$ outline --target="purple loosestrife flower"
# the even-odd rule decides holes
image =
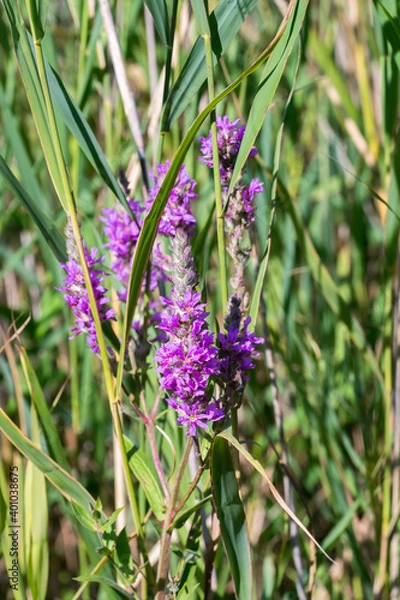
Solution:
[[[185,165],[182,165],[176,180],[175,185],[172,189],[163,214],[160,221],[158,232],[168,237],[174,237],[178,228],[183,228],[188,231],[189,236],[194,235],[196,221],[191,211],[191,201],[197,199],[197,195],[194,191],[197,182],[189,177]],[[171,165],[170,161],[166,161],[166,163],[157,165],[157,175],[151,175],[155,185],[149,192],[149,201],[146,207],[149,211],[160,189],[162,183]]]
[[[217,136],[219,155],[221,182],[223,186],[228,186],[230,181],[234,166],[245,131],[245,125],[240,126],[240,119],[230,122],[228,116],[216,117]],[[207,137],[200,137],[202,157],[199,160],[211,168],[213,167],[212,136],[211,131]],[[249,158],[257,154],[257,150],[253,147],[249,154]]]
[[[214,342],[214,336],[208,329],[206,319],[209,313],[204,310],[205,306],[201,301],[201,296],[195,289],[198,279],[191,251],[188,231],[179,227],[171,240],[172,258],[172,275],[173,287],[170,298],[162,298],[165,309],[161,316],[161,321],[158,327],[167,334],[168,341],[160,346],[156,354],[157,370],[160,374],[160,386],[169,393],[167,401],[178,413],[178,424],[188,424],[187,435],[192,436],[196,435],[196,427],[207,428],[209,422],[220,420],[224,415],[224,411],[215,400],[209,398],[208,389],[210,378],[218,374],[219,368],[218,352]]]
[[[87,341],[89,345],[94,353],[100,353],[97,337],[95,324],[89,302],[89,298],[85,283],[83,272],[80,264],[70,221],[69,220],[65,229],[67,240],[67,246],[68,260],[66,264],[60,264],[66,271],[67,275],[63,282],[64,285],[56,289],[67,292],[64,296],[65,299],[71,307],[76,319],[75,325],[71,330],[71,339],[82,333],[87,335]],[[95,299],[101,321],[110,320],[115,320],[115,310],[106,307],[108,301],[105,295],[107,290],[101,283],[106,275],[106,271],[94,267],[102,263],[105,257],[96,258],[98,252],[96,248],[92,248],[89,253],[85,246],[84,248],[85,256]]]
[[[253,358],[258,355],[255,351],[255,347],[265,341],[247,330],[251,320],[248,316],[242,325],[243,317],[241,307],[242,301],[238,295],[234,294],[230,297],[229,304],[228,313],[225,320],[226,333],[219,333],[218,338],[220,346],[219,350],[220,368],[220,377],[225,385],[223,400],[228,406],[235,407],[240,403],[240,396],[246,382],[249,378],[247,372],[254,367]]]
[[[119,299],[126,303],[126,298],[127,292],[126,287],[128,282],[134,253],[143,223],[143,214],[145,209],[136,201],[132,199],[127,201],[133,214],[128,213],[120,204],[116,204],[113,208],[107,208],[103,210],[103,216],[99,218],[104,224],[104,232],[110,241],[104,246],[109,248],[113,258],[111,268],[116,277],[122,284],[119,294]],[[163,254],[158,244],[155,245],[153,253],[152,266],[150,271],[149,286],[150,291],[155,291],[159,280],[164,281],[168,279],[165,272],[164,266],[169,261]]]
[[[240,126],[240,120],[230,122],[227,116],[216,118],[221,180],[223,188],[223,199],[226,210],[224,222],[228,240],[227,249],[232,259],[234,267],[234,275],[231,280],[234,291],[243,296],[244,292],[243,280],[245,267],[248,261],[250,253],[250,247],[245,242],[245,233],[255,220],[254,209],[254,200],[256,194],[263,192],[263,183],[256,178],[251,181],[249,185],[244,184],[241,175],[234,187],[231,194],[227,197],[228,190],[237,156],[244,136],[245,126]],[[213,168],[212,142],[211,131],[207,138],[200,138],[202,156],[200,161]],[[248,159],[257,154],[257,150],[252,147]]]

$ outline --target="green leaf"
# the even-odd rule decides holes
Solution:
[[[308,41],[310,50],[314,59],[321,71],[328,79],[339,95],[344,109],[348,116],[358,124],[360,124],[360,114],[352,99],[348,85],[330,52],[322,39],[316,35],[315,31],[311,30]]]
[[[26,468],[25,475],[24,496],[25,510],[24,533],[26,542],[26,567],[28,583],[33,597],[39,600],[44,600],[46,595],[49,569],[49,551],[47,538],[48,528],[48,509],[45,477],[33,463],[29,461]],[[32,441],[40,446],[40,430],[35,407],[31,405],[31,419]]]
[[[116,591],[118,598],[132,600],[132,598],[137,598],[137,595],[133,596],[129,593],[124,590],[114,581],[110,578],[98,575],[87,575],[85,576],[81,576],[74,578],[77,581],[98,583],[107,587],[109,587]]]
[[[188,106],[206,79],[206,69],[205,52],[203,39],[199,35],[181,71],[177,80],[170,93],[164,108],[161,127],[162,131],[168,131],[176,120]],[[226,51],[229,44],[248,15],[254,8],[257,0],[220,0],[216,8],[210,15],[209,21],[210,25],[214,64],[217,64],[221,57]]]
[[[325,549],[329,549],[333,545],[337,539],[341,537],[349,526],[351,526],[355,514],[359,509],[362,504],[363,500],[360,496],[355,502],[351,504],[346,512],[329,533],[323,541],[322,545]]]
[[[241,172],[253,146],[257,136],[264,122],[265,116],[271,104],[284,71],[289,56],[300,33],[301,28],[303,24],[309,0],[297,0],[299,1],[290,3],[291,11],[287,25],[281,37],[272,52],[263,70],[258,87],[257,93],[253,101],[247,123],[245,132],[236,161],[229,188],[230,194],[234,185],[240,176]]]
[[[7,97],[2,85],[0,83],[0,102],[2,117],[3,130],[6,137],[12,148],[14,154],[17,161],[19,173],[25,189],[29,189],[30,194],[37,204],[47,200],[39,185],[37,179],[32,167],[31,162],[18,126],[16,118],[8,104]]]
[[[177,596],[177,600],[190,600],[190,598],[197,597],[196,590],[198,589],[201,584],[200,583],[190,586],[186,585],[179,591],[179,592]]]
[[[29,440],[22,432],[11,420],[4,411],[0,407],[0,429],[4,434],[20,452],[38,468],[46,477],[60,492],[65,498],[76,503],[90,514],[88,510],[88,506],[95,507],[95,500],[80,483],[69,474]]]
[[[154,471],[153,466],[146,454],[142,450],[138,448],[124,435],[124,441],[130,467],[133,473],[143,488],[147,499],[157,519],[161,521],[165,515],[165,505],[164,498],[161,492],[157,476]]]
[[[303,252],[312,275],[326,301],[335,315],[337,315],[345,325],[350,337],[358,349],[364,354],[365,358],[379,381],[383,385],[382,373],[373,350],[368,343],[363,329],[359,321],[352,313],[349,306],[342,296],[330,273],[322,262],[315,247],[308,231],[304,224],[298,207],[283,185],[279,180],[278,185],[278,194],[283,201],[286,208],[291,218],[296,231],[298,242]],[[397,214],[399,207],[392,206],[393,212],[389,212],[388,215]],[[399,224],[398,220],[393,216],[396,227],[398,228]]]
[[[78,107],[69,94],[57,73],[46,62],[46,72],[54,105],[65,124],[78,143],[83,152],[106,184],[128,211],[130,210],[125,197],[98,142],[90,128],[83,114]]]
[[[21,16],[18,9],[18,4],[7,0],[2,0],[8,17],[12,34],[13,42],[18,64],[34,120],[50,175],[53,181],[56,190],[62,190],[62,185],[58,163],[48,124],[47,110],[43,94],[34,54],[32,40],[25,27]]]
[[[125,528],[123,528],[116,539],[115,550],[113,559],[115,564],[129,583],[134,583],[138,574],[137,569],[135,569],[131,551]]]
[[[71,502],[71,506],[73,514],[77,519],[83,526],[91,531],[96,532],[99,530],[99,525],[95,518],[94,518],[92,513],[73,502]]]
[[[167,5],[165,0],[145,0],[145,4],[146,4],[152,16],[156,28],[161,40],[165,46],[170,45],[170,39],[169,22]]]
[[[66,263],[67,259],[66,247],[64,239],[53,223],[41,209],[37,205],[21,185],[7,165],[3,157],[0,155],[0,172],[8,185],[17,198],[18,198],[32,218],[39,229],[50,248],[59,262]]]
[[[68,462],[65,457],[65,454],[60,437],[52,419],[52,417],[37,376],[30,361],[28,354],[23,346],[20,350],[20,358],[24,371],[26,380],[30,388],[31,400],[37,411],[43,430],[48,448],[51,455],[60,466],[67,471],[70,470]]]
[[[206,504],[212,499],[212,495],[208,495],[183,512],[179,513],[179,516],[176,517],[170,528],[170,532],[174,529],[178,529],[182,527],[193,513],[197,512],[200,508]]]
[[[222,538],[231,569],[236,592],[236,597],[240,600],[250,600],[252,596],[252,565],[244,509],[239,494],[235,471],[227,439],[217,436],[213,442],[211,457],[211,478],[213,494],[217,513],[220,523]]]
[[[210,36],[211,34],[209,25],[208,14],[205,0],[191,0],[192,5],[198,31],[199,31],[200,36],[206,35]]]
[[[375,0],[376,4],[377,3],[384,13],[388,21],[389,21],[397,35],[400,39],[400,29],[399,25],[396,21],[395,19],[390,13],[380,0]]]
[[[115,522],[118,517],[118,516],[124,509],[124,507],[119,508],[113,512],[109,519],[102,525],[100,529],[104,531],[111,526]],[[100,509],[96,508],[98,509],[96,510],[102,510]]]

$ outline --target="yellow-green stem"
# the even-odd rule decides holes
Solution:
[[[381,539],[379,569],[379,590],[382,590],[387,580],[387,568],[389,539],[388,535],[391,511],[391,452],[393,439],[392,428],[392,387],[393,383],[392,378],[392,320],[390,316],[392,313],[392,279],[389,279],[385,292],[385,305],[386,325],[384,335],[384,345],[383,360],[385,400],[384,429],[384,456],[385,464],[383,478],[382,522],[381,527]]]
[[[88,6],[88,2],[84,1],[82,5],[80,33],[80,40],[76,90],[77,97],[80,97],[82,81],[83,81],[86,51],[86,47],[88,35],[88,25],[89,21]],[[80,148],[77,140],[73,137],[70,144],[71,162],[71,173],[72,187],[78,197],[79,176],[80,156]]]
[[[90,575],[95,575],[106,565],[109,560],[109,556],[104,556],[91,571]],[[78,600],[82,595],[87,587],[90,583],[89,581],[84,581],[72,598],[72,600]]]
[[[154,582],[153,572],[150,565],[145,544],[145,538],[139,512],[138,505],[130,469],[124,441],[120,411],[118,402],[112,402],[112,411],[113,421],[121,453],[123,467],[129,502],[134,522],[138,537],[139,548],[144,560],[147,580],[150,584]],[[146,597],[146,590],[143,589],[143,597]],[[144,578],[144,585],[146,585],[146,579]]]

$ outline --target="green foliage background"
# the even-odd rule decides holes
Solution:
[[[400,6],[398,0],[297,2],[278,50],[264,52],[281,25],[284,1],[219,1],[210,29],[214,53],[224,59],[215,65],[216,111],[248,123],[243,153],[238,157],[238,172],[255,140],[259,153],[248,174],[265,181],[265,193],[258,199],[253,258],[246,275],[257,332],[270,340],[271,357],[260,356],[239,412],[239,437],[283,495],[282,456],[293,479],[295,514],[335,561],[333,565],[298,532],[307,594],[314,598],[399,598],[400,429],[398,263],[400,151],[399,135]],[[1,526],[0,591],[7,599],[7,536],[8,466],[20,465],[21,564],[20,599],[28,587],[35,598],[72,598],[80,585],[71,578],[88,574],[99,561],[97,532],[115,508],[111,420],[100,362],[80,339],[67,341],[72,317],[56,289],[64,276],[58,262],[65,256],[61,182],[39,80],[35,80],[33,51],[25,31],[28,3],[20,2],[21,22],[14,2],[4,0],[0,7],[0,273],[0,381],[1,409],[0,522]],[[42,45],[64,158],[68,169],[87,246],[105,243],[99,218],[102,209],[122,197],[116,178],[120,170],[126,171],[136,198],[143,195],[139,161],[116,84],[98,6],[81,0],[32,3],[39,7],[38,22],[46,24]],[[183,160],[198,183],[196,258],[213,318],[220,317],[220,294],[213,184],[207,169],[198,162],[198,135],[209,130],[206,76],[201,30],[201,3],[177,2],[174,55],[170,53],[172,0],[146,2],[155,22],[155,44],[151,40],[142,2],[115,1],[114,16],[130,85],[138,108],[147,163],[152,170],[161,147],[156,129],[162,120],[162,160],[169,158],[177,170]],[[242,460],[240,486],[251,549],[256,599],[297,597],[289,521],[248,460]],[[193,509],[190,531],[180,527],[173,549],[172,569],[184,583],[170,597],[201,598],[204,572],[198,513]],[[132,313],[159,216],[175,177],[171,173],[148,220],[134,267],[128,315]],[[172,443],[163,443],[165,466],[172,472],[185,442],[170,413],[162,412],[158,423]],[[221,540],[216,551],[214,598],[234,598],[233,579]],[[85,587],[83,598],[111,598],[123,592],[108,587],[115,577],[108,563],[102,582]],[[149,455],[143,428],[134,419],[126,423],[126,435]],[[139,480],[148,476],[138,458],[136,478],[140,514],[145,516],[149,499]],[[171,61],[169,97],[158,80],[163,67]],[[100,496],[104,512],[98,522],[87,509]],[[55,487],[46,483],[43,473],[52,475],[55,463],[65,471],[54,471]],[[150,546],[160,533],[156,523],[147,535]],[[287,448],[281,443],[279,405]],[[243,10],[250,13],[239,30]],[[209,491],[208,480],[203,479],[202,493]],[[23,461],[15,446],[32,461]],[[241,83],[224,92],[239,77]]]

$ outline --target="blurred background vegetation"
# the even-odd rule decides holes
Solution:
[[[262,310],[256,331],[263,336],[268,328],[277,386],[271,385],[271,364],[261,356],[248,386],[240,416],[240,439],[252,440],[250,450],[262,463],[280,491],[284,477],[279,458],[284,450],[295,485],[295,512],[335,561],[333,565],[319,553],[314,573],[307,537],[299,535],[306,580],[315,599],[399,598],[400,422],[399,352],[400,332],[398,256],[400,162],[399,127],[400,7],[398,0],[310,2],[299,43],[295,45],[257,141],[259,156],[251,174],[265,181],[265,192],[258,200],[253,260],[247,274],[250,291],[254,285],[257,265],[271,231],[271,248],[263,293],[266,321]],[[76,476],[94,497],[100,496],[106,509],[113,509],[112,426],[102,388],[100,364],[81,339],[67,341],[72,319],[56,286],[60,285],[64,274],[37,228],[4,178],[0,176],[0,348],[0,393],[2,409],[31,437],[36,430],[27,418],[30,392],[15,343],[8,342],[16,331],[28,354],[61,437],[67,460]],[[126,172],[134,197],[142,197],[139,165],[113,73],[97,3],[84,0],[57,0],[46,5],[44,54],[83,113],[115,173]],[[0,155],[61,233],[66,222],[48,172],[15,58],[5,7],[0,5]],[[162,91],[159,79],[168,54],[140,1],[115,0],[114,16],[130,83],[137,104],[149,166],[154,169]],[[288,520],[256,475],[243,464],[242,490],[257,578],[257,598],[297,598]],[[39,514],[50,550],[47,598],[71,598],[80,585],[71,579],[93,565],[57,493],[49,484]],[[217,93],[253,62],[274,36],[286,7],[285,0],[258,0],[216,68]],[[59,116],[58,125],[77,200],[83,234],[89,246],[104,244],[99,214],[115,200]],[[202,242],[195,246],[202,277],[207,274],[208,299],[217,309],[216,230],[207,221],[213,202],[212,182],[207,169],[198,163],[199,143],[192,145],[185,163],[198,184],[199,201],[194,209]],[[178,2],[171,81],[175,81],[198,34],[189,1]],[[180,140],[208,98],[204,84],[164,138],[163,160],[172,158]],[[258,69],[216,111],[246,121],[261,77]],[[29,477],[4,434],[1,438],[2,465],[21,464],[21,512],[29,503]],[[217,555],[218,578],[214,598],[231,598],[233,593],[220,545]],[[0,557],[0,596],[9,598],[5,559]],[[283,448],[275,408],[278,396],[287,448]],[[108,597],[94,585],[84,598]],[[0,467],[3,497],[7,471]],[[271,180],[278,166],[277,186]]]

